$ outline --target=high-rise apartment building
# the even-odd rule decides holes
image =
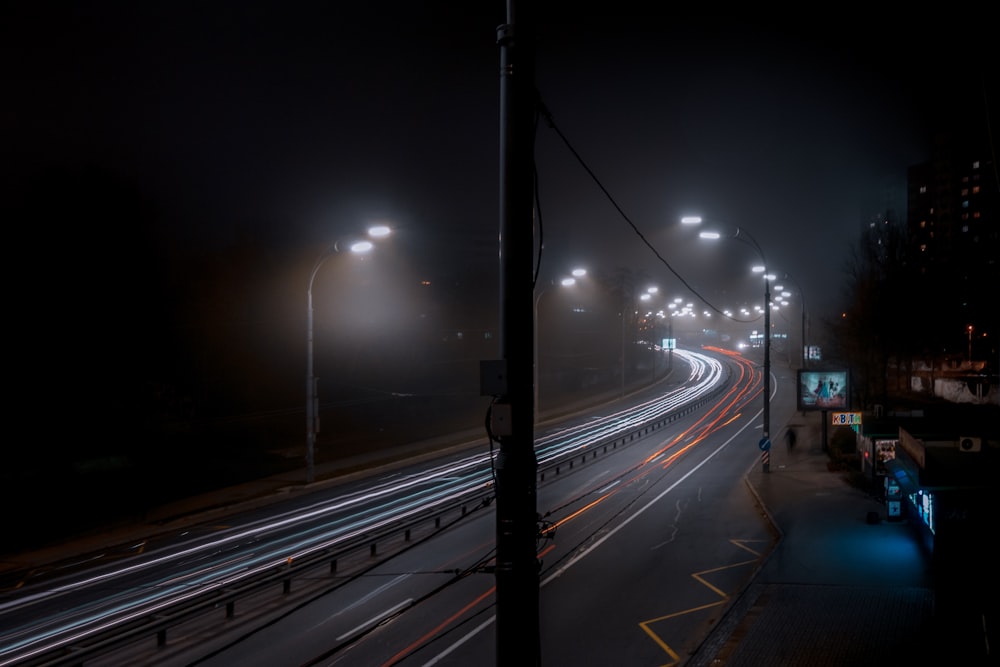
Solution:
[[[909,168],[907,210],[908,262],[921,296],[917,301],[924,310],[922,338],[930,354],[987,361],[996,369],[1000,331],[1000,208],[1000,182],[987,123],[976,117],[969,122],[946,128],[936,133],[931,160]]]

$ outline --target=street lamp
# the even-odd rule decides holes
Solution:
[[[306,484],[313,483],[315,476],[315,444],[319,421],[318,412],[317,379],[314,375],[313,360],[314,337],[312,287],[316,276],[320,268],[329,257],[342,251],[339,240],[330,245],[327,249],[315,262],[308,282],[307,293],[307,347],[306,394]],[[347,251],[357,254],[368,253],[374,246],[371,240],[356,240],[347,245]],[[382,238],[391,234],[391,229],[384,225],[370,227],[367,233],[370,239]]]
[[[804,292],[798,282],[788,273],[784,271],[783,280],[789,280],[794,283],[799,293],[801,300],[801,360],[803,369],[808,368],[808,347],[806,339],[807,333],[807,312],[806,301]]]
[[[652,382],[655,383],[656,377],[656,365],[657,357],[655,341],[656,320],[657,314],[652,311],[648,311],[643,319],[644,324],[649,330],[649,341],[647,341],[647,345],[650,350],[651,354]],[[651,286],[640,296],[640,300],[644,302],[650,302],[659,291],[659,286]]]
[[[763,274],[765,287],[764,296],[764,361],[763,414],[762,437],[760,443],[762,451],[762,472],[769,472],[770,422],[770,365],[771,313],[770,282],[774,277],[767,272],[767,264],[765,255],[761,247],[754,237],[741,227],[737,227],[734,235],[729,237],[746,243],[755,249],[761,261],[761,265],[752,267],[753,272]],[[699,237],[712,240],[721,238],[720,234],[716,232],[700,232]],[[683,224],[697,224],[701,222],[701,218],[694,216],[682,219]]]
[[[533,320],[534,326],[534,392],[534,413],[536,422],[539,421],[539,362],[540,358],[539,349],[539,337],[538,310],[540,299],[545,292],[548,286],[546,286],[539,290],[534,299],[534,316]],[[574,286],[578,278],[582,278],[587,274],[586,269],[580,268],[572,270],[570,277],[566,277],[560,280],[558,284],[563,287],[569,287]]]
[[[676,343],[673,332],[673,318],[685,315],[688,309],[678,309],[683,301],[682,297],[676,297],[668,303],[668,313],[667,317],[668,331],[667,335],[668,341],[668,370],[673,370],[672,362],[673,352],[676,347]]]
[[[625,371],[626,367],[625,356],[625,319],[626,315],[625,310],[624,303],[620,313],[621,317],[621,332],[620,343],[621,373],[621,388],[620,395],[622,399],[624,399],[626,386]]]

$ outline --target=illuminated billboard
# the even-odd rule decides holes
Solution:
[[[849,375],[847,370],[830,370],[822,371],[798,370],[798,387],[797,398],[798,410],[802,411],[811,410],[840,410],[849,409]]]

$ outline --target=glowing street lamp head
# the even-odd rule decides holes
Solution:
[[[358,254],[363,254],[369,252],[375,245],[370,241],[364,240],[362,241],[358,241],[353,243],[349,246],[349,250],[353,253]]]
[[[368,236],[372,238],[383,238],[389,236],[392,232],[391,228],[387,225],[372,225],[368,230]]]

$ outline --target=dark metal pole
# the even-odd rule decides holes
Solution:
[[[675,344],[673,340],[673,335],[672,320],[673,314],[668,315],[668,364],[668,371],[672,371],[672,360]]]
[[[312,278],[307,291],[307,351],[306,388],[306,483],[312,483],[314,479],[314,452],[316,437],[316,389],[313,365],[313,348],[314,344],[312,290]],[[311,275],[315,276],[316,268]]]
[[[784,278],[792,281],[795,285],[795,287],[799,293],[801,301],[801,321],[800,354],[801,368],[807,368],[808,362],[807,327],[807,309],[805,295],[801,285],[789,273],[785,272]]]
[[[765,312],[764,359],[764,385],[763,408],[763,427],[762,438],[769,441],[770,437],[770,343],[771,339],[770,326],[771,317],[770,292],[770,282],[765,261],[765,287],[764,306]],[[762,454],[762,472],[769,472],[769,449],[765,448]]]
[[[318,271],[323,264],[336,249],[336,244],[332,244],[315,262],[309,279],[307,291],[307,350],[306,391],[306,483],[311,484],[315,478],[315,449],[316,435],[319,429],[318,400],[317,380],[314,374],[314,314],[312,292],[313,284]]]
[[[762,472],[769,473],[770,425],[770,380],[771,372],[770,367],[771,325],[770,282],[766,256],[761,246],[752,235],[742,228],[738,227],[734,238],[741,240],[752,245],[760,257],[764,271],[765,288],[764,297],[764,335],[763,404],[762,447]]]
[[[807,318],[804,293],[803,295],[800,289],[800,294],[802,294],[802,312],[801,335],[802,357],[802,368],[805,369],[808,367],[808,346],[806,340]]]
[[[533,258],[534,236],[534,185],[533,172],[535,97],[533,30],[523,8],[515,17],[514,0],[507,0],[507,22],[496,29],[501,55],[500,84],[500,181],[500,300],[501,304],[500,347],[506,367],[507,393],[498,398],[496,406],[509,411],[509,425],[499,437],[499,451],[496,461],[496,654],[499,667],[540,665],[539,609],[539,562],[537,556],[538,521],[536,497],[537,461],[534,450],[534,343]]]
[[[626,367],[625,358],[625,314],[624,303],[621,313],[621,393],[621,397],[624,398],[626,381],[625,380],[625,371]]]

